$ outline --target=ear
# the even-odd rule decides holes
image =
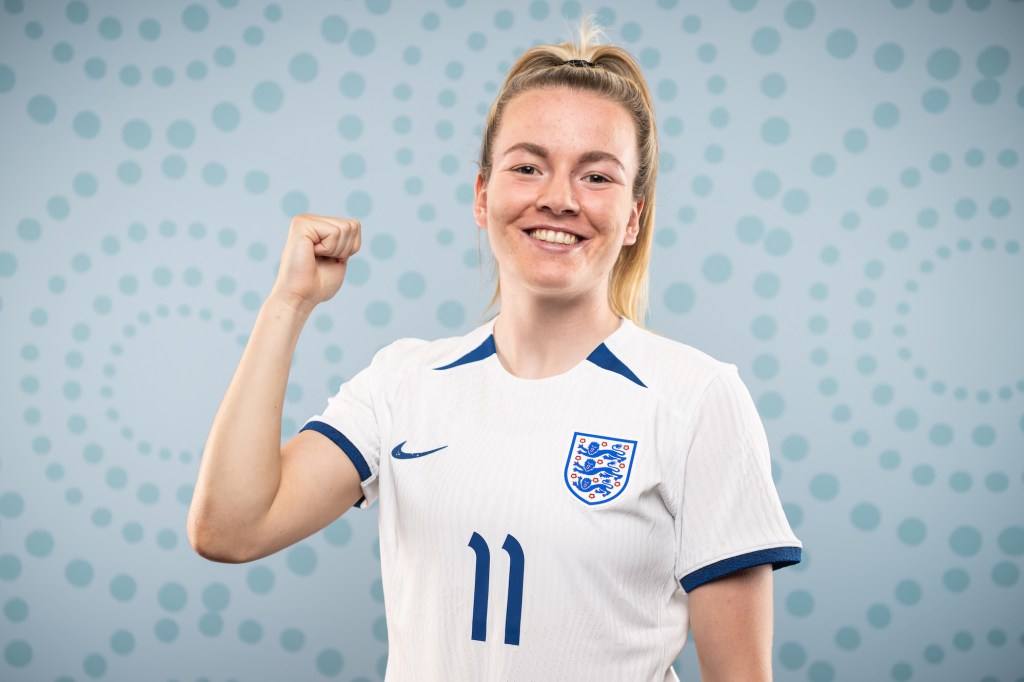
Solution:
[[[630,213],[626,226],[626,230],[623,245],[633,245],[637,239],[639,231],[639,220],[645,201],[643,197],[631,206]]]
[[[481,173],[478,173],[476,178],[475,187],[475,196],[473,205],[474,217],[477,225],[482,228],[487,228],[487,187]]]

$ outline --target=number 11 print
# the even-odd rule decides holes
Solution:
[[[504,644],[519,645],[522,608],[523,582],[525,561],[523,550],[517,539],[508,533],[502,547],[510,556],[510,569],[506,611],[505,634]],[[471,638],[477,641],[486,641],[486,625],[489,590],[490,554],[487,542],[475,531],[467,545],[475,551],[476,563]]]

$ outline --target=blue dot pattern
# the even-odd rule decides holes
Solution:
[[[388,647],[375,512],[350,512],[310,538],[251,565],[213,564],[191,552],[184,525],[207,430],[275,275],[291,216],[304,212],[360,218],[365,236],[340,293],[311,316],[289,375],[281,429],[285,440],[383,345],[399,337],[459,335],[480,323],[491,292],[492,257],[470,211],[482,120],[512,59],[531,44],[559,40],[585,7],[574,0],[294,3],[209,0],[127,6],[77,0],[59,4],[5,0],[0,11],[0,99],[5,125],[0,301],[5,355],[4,450],[0,454],[0,679],[19,680],[159,679],[383,679]],[[651,328],[738,365],[762,416],[773,454],[772,469],[788,519],[805,544],[804,562],[774,575],[776,680],[1023,680],[1024,632],[1019,615],[1024,539],[1024,390],[1021,239],[1024,3],[1013,0],[891,0],[848,7],[813,1],[615,2],[596,10],[610,37],[636,54],[650,82],[662,141],[651,285]],[[682,680],[699,676],[692,641],[675,665]]]

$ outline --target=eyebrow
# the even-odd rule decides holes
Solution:
[[[610,161],[619,167],[624,174],[625,168],[622,162],[614,155],[608,152],[596,150],[586,152],[580,156],[579,163],[590,163],[602,161]],[[539,157],[547,159],[549,155],[548,151],[544,146],[529,142],[520,142],[511,146],[505,150],[504,155],[507,155],[512,152],[518,150],[522,150]]]

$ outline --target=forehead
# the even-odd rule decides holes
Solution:
[[[607,150],[619,156],[623,162],[636,161],[636,129],[629,112],[620,104],[593,92],[573,90],[561,86],[529,90],[514,97],[506,104],[496,136],[495,153],[500,155],[511,145],[525,141],[539,143],[546,147],[559,148],[587,147]]]

